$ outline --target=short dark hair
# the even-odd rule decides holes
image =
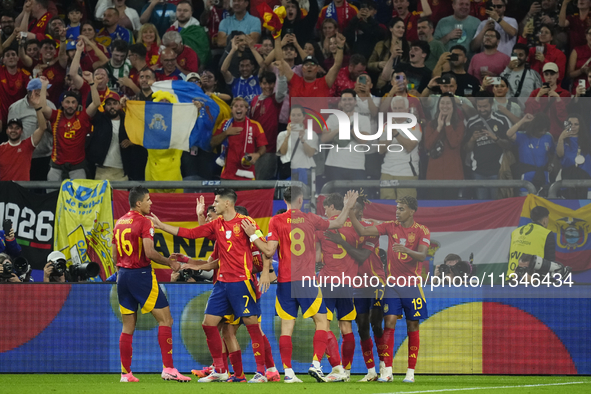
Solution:
[[[496,29],[492,28],[491,29],[487,29],[485,32],[485,34],[490,31],[493,31],[494,32],[497,39],[498,40],[502,39],[500,34]]]
[[[527,54],[529,51],[529,49],[526,44],[520,43],[518,43],[513,46],[513,51],[518,50],[522,50]]]
[[[358,54],[354,54],[350,57],[349,64],[355,66],[360,64],[364,66],[367,66],[367,60],[364,55]]]
[[[113,51],[123,52],[127,54],[129,47],[128,43],[126,41],[119,39],[115,39],[111,44],[110,49],[112,54]]]
[[[482,91],[476,92],[475,102],[483,100],[487,100],[492,106],[494,95],[493,93],[487,90]]]
[[[434,28],[433,22],[431,21],[430,17],[422,17],[418,19],[417,24],[417,25],[424,22],[427,22],[430,27],[433,28]]]
[[[274,72],[264,72],[261,77],[259,82],[263,82],[263,80],[270,84],[272,84],[276,83],[277,78]]]
[[[237,196],[236,192],[232,189],[226,188],[215,189],[214,193],[216,196],[220,196],[222,198],[231,200],[233,204],[235,204],[237,200]]]
[[[458,261],[462,261],[461,257],[460,256],[456,254],[450,253],[444,259],[444,263],[448,262],[449,261],[453,261],[457,260]]]
[[[18,45],[11,45],[5,49],[4,50],[2,57],[3,57],[9,52],[14,51],[18,57]]]
[[[287,212],[287,209],[283,208],[279,209],[278,209],[275,214],[276,215],[277,215]]]
[[[78,4],[74,3],[75,4],[70,5],[67,10],[67,15],[68,13],[76,11],[82,13],[82,11]]]
[[[357,97],[357,93],[352,89],[343,89],[345,90],[341,91],[340,97],[343,97],[343,95],[348,93],[353,95],[353,97]]]
[[[246,216],[249,216],[248,211],[245,206],[235,206],[235,211],[239,214]]]
[[[463,55],[467,55],[467,52],[465,47],[461,45],[455,45],[451,47],[449,52],[453,52],[451,51],[458,49],[456,50],[460,50],[465,54]]]
[[[431,52],[429,43],[428,43],[425,41],[419,40],[415,40],[414,42],[413,40],[410,46],[411,47],[419,47],[422,51],[422,52],[426,54],[426,56],[425,60],[427,60],[429,58],[430,52]]]
[[[48,7],[48,0],[35,0],[36,3],[42,6],[42,7],[47,9]]]
[[[253,66],[256,66],[256,62],[253,56],[246,56],[241,59],[240,59],[239,63],[246,60],[250,62]]]
[[[290,204],[294,202],[297,198],[301,196],[303,197],[303,191],[300,187],[296,186],[290,186],[285,189],[285,190],[283,194],[283,199]]]
[[[404,204],[406,205],[411,209],[416,212],[418,209],[418,203],[417,199],[411,196],[403,196],[395,201],[399,204]]]
[[[536,206],[531,210],[530,215],[532,222],[538,223],[543,219],[550,216],[549,215],[550,211],[546,208],[541,206]]]
[[[41,47],[46,44],[50,44],[51,45],[55,48],[57,48],[57,45],[55,41],[51,39],[47,38],[40,42],[40,47]]]
[[[149,190],[146,188],[142,186],[137,186],[132,188],[131,187],[128,198],[130,206],[131,209],[135,208],[137,202],[141,202],[146,194],[149,194]]]
[[[29,47],[27,46],[34,44],[40,47],[41,47],[39,40],[35,39],[29,39],[31,40],[27,40],[25,44],[25,50]]]
[[[190,6],[192,11],[193,11],[193,6],[191,2],[187,0],[184,0],[180,1],[177,5],[177,7],[182,4],[186,4]]]
[[[116,7],[112,6],[105,9],[105,11],[103,13],[109,10],[113,10],[117,16],[120,16],[119,10]]]
[[[335,210],[342,210],[344,206],[344,197],[337,193],[332,193],[327,196],[323,202],[323,206],[327,207],[331,205],[333,205]]]
[[[211,205],[207,207],[207,212],[211,211],[215,212],[215,207],[212,205]]]
[[[139,71],[139,73],[147,71],[151,73],[154,78],[155,79],[156,79],[156,75],[154,70],[152,68],[145,66],[147,67],[145,67]]]
[[[130,53],[138,55],[141,58],[145,58],[147,54],[147,49],[143,44],[139,43],[140,44],[134,44],[129,46],[128,49]]]

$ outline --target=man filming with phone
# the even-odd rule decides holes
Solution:
[[[532,70],[527,62],[527,60],[529,49],[525,44],[518,43],[513,46],[513,50],[509,63],[503,72],[501,76],[505,77],[509,82],[510,95],[514,97],[528,97],[535,90],[541,87],[542,83],[542,79],[538,72]]]
[[[0,253],[5,253],[14,258],[18,256],[21,252],[21,248],[16,239],[12,221],[6,218],[3,222],[2,230],[0,230]]]
[[[466,49],[460,45],[456,45],[451,48],[450,52],[446,52],[441,55],[433,71],[432,76],[434,78],[439,77],[446,73],[452,74],[455,78],[457,85],[457,89],[453,93],[459,96],[466,97],[471,96],[480,89],[480,83],[479,79],[466,72],[466,64],[468,60]],[[429,92],[422,91],[422,96],[425,97],[429,96]],[[429,84],[429,86],[433,87],[433,80]]]

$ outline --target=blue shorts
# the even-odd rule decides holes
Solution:
[[[386,288],[386,293],[383,301],[384,311],[384,315],[397,315],[401,316],[403,309],[406,320],[416,321],[428,318],[428,312],[425,297],[422,288],[419,286],[412,286],[410,287],[390,287]]]
[[[155,309],[161,309],[169,306],[166,296],[160,289],[154,272],[151,266],[135,269],[119,268],[117,283],[117,291],[121,314],[131,314],[136,313],[139,305],[143,314],[148,313]]]
[[[383,307],[382,302],[384,294],[384,288],[375,288],[371,289],[373,297],[372,298],[368,297],[368,289],[354,289],[354,304],[358,315],[364,314],[368,314],[371,309],[382,309]]]
[[[219,281],[215,283],[213,290],[210,296],[205,310],[205,314],[220,316],[233,315],[235,320],[241,317],[256,316],[260,316],[260,309],[256,299],[256,295],[251,280],[237,282],[223,282]]]
[[[337,292],[342,296],[338,297],[332,297],[324,299],[326,305],[327,311],[327,317],[329,321],[332,321],[336,310],[337,319],[345,321],[352,321],[356,319],[357,314],[354,303],[353,298],[353,289],[347,288],[342,288]],[[351,297],[343,297],[348,293]],[[344,290],[347,293],[343,293]]]
[[[327,313],[325,304],[320,289],[313,286],[302,286],[302,282],[278,282],[276,292],[276,303],[275,307],[277,316],[284,320],[293,320],[297,318],[299,308],[301,308],[303,318],[308,318],[313,316],[318,313]],[[292,297],[292,286],[297,286],[296,292],[298,296]]]

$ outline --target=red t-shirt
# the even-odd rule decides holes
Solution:
[[[6,68],[6,66],[0,66],[0,118],[5,124],[7,120],[8,110],[11,105],[25,96],[27,92],[26,88],[31,76],[29,72],[19,67],[13,76]]]
[[[252,171],[254,174],[254,166],[244,167],[241,162],[246,153],[255,153],[260,146],[267,145],[268,142],[263,129],[259,123],[250,119],[250,130],[246,133],[246,121],[238,122],[234,121],[231,127],[241,127],[242,131],[237,135],[228,136],[228,151],[226,157],[226,164],[222,171],[221,179],[243,180],[247,180],[248,178],[236,175],[237,170]],[[216,131],[214,135],[222,134],[225,122],[222,122],[221,126]],[[254,144],[246,144],[247,135],[252,135]]]
[[[391,221],[375,226],[380,235],[388,235],[389,243],[387,252],[388,258],[387,275],[396,278],[400,277],[413,278],[420,276],[421,270],[421,261],[414,260],[409,254],[398,252],[394,252],[391,244],[396,243],[402,244],[407,248],[417,252],[420,245],[430,246],[430,231],[425,227],[415,222],[408,228],[403,227],[398,221]]]
[[[52,110],[52,114],[50,120],[52,126],[53,142],[52,160],[55,164],[60,165],[67,163],[74,165],[81,163],[85,158],[85,149],[86,135],[91,132],[91,120],[86,111],[76,112],[72,118],[67,119],[62,110]]]
[[[256,96],[251,103],[251,119],[255,120],[260,123],[264,131],[267,142],[267,153],[276,153],[276,143],[278,132],[279,116],[284,102],[277,102],[275,98],[275,94],[267,97],[263,100],[259,100],[260,96]]]
[[[153,240],[154,232],[153,222],[137,211],[129,211],[117,221],[114,227],[113,232],[112,244],[116,247],[117,261],[117,266],[122,268],[133,269],[148,267],[152,262],[146,257],[143,245],[143,238],[147,238]]]
[[[326,77],[318,78],[313,82],[306,82],[303,78],[296,74],[294,74],[288,84],[289,88],[290,97],[330,97],[330,88],[326,81]]]
[[[0,144],[0,181],[29,181],[32,155],[35,149],[31,136],[22,141],[20,141],[16,144],[11,144],[10,141]]]
[[[340,278],[343,276],[351,278],[351,286],[354,277],[357,276],[358,269],[358,265],[353,257],[348,254],[342,246],[338,245],[331,241],[327,240],[323,232],[317,231],[316,238],[321,244],[324,265],[319,274],[320,277],[328,277],[337,276]],[[352,225],[348,218],[343,227],[337,230],[347,243],[353,246],[357,245],[359,237]],[[337,217],[335,216],[330,219],[333,220]]]
[[[366,275],[369,277],[375,276],[380,278],[381,282],[385,281],[385,273],[383,265],[379,255],[379,236],[367,236],[365,237],[359,237],[357,247],[361,246],[364,249],[371,251],[371,253],[367,259],[359,266],[358,275],[362,277]],[[359,222],[365,227],[372,227],[374,223],[362,220]]]
[[[146,47],[147,49],[146,59],[146,63],[151,66],[159,63],[160,52],[160,48],[156,42],[155,42],[149,45],[149,47]]]
[[[48,94],[48,99],[58,107],[60,103],[60,97],[64,90],[65,85],[66,69],[62,67],[58,61],[52,65],[46,68],[42,71],[42,75],[48,78],[49,81],[52,86],[47,90]]]
[[[406,27],[406,37],[407,41],[411,42],[419,39],[417,29],[417,23],[421,16],[420,17],[421,12],[415,11],[412,12],[408,12],[404,19],[404,23]],[[399,16],[395,8],[394,7],[392,18]]]
[[[330,97],[340,97],[342,91],[346,89],[354,89],[356,81],[351,80],[350,76],[349,67],[345,66],[340,69],[338,73],[335,81],[330,91]]]
[[[93,64],[100,60],[95,51],[86,46],[85,49],[84,55],[80,61],[80,65],[83,71],[87,71],[94,72]],[[99,49],[101,51],[109,58],[108,52],[105,47],[101,44],[95,41],[95,44]]]
[[[484,1],[476,2],[472,0],[470,6],[471,10],[469,14],[477,18],[482,21],[488,18],[488,16],[486,13],[486,7],[488,3],[488,2]]]
[[[330,224],[328,220],[322,218],[312,213],[305,213],[298,210],[292,210],[272,217],[269,226],[268,241],[278,241],[279,271],[278,282],[302,281],[304,277],[312,278],[315,277],[315,263],[316,259],[315,240],[314,234],[317,230],[324,231],[328,229]]]
[[[43,36],[41,40],[44,38],[49,21],[52,19],[53,15],[48,12],[46,12],[42,17],[38,19],[38,20],[34,18],[30,19],[28,27],[28,32],[38,35],[39,34]]]
[[[190,239],[203,238],[213,236],[216,240],[216,248],[219,258],[219,271],[218,280],[222,282],[239,282],[251,279],[251,273],[253,268],[252,255],[250,247],[251,243],[249,238],[241,227],[241,222],[245,219],[249,220],[256,225],[258,231],[261,231],[252,218],[237,213],[231,221],[225,221],[222,215],[210,222],[192,229],[180,228],[178,234],[179,237]]]
[[[199,67],[199,62],[198,57],[196,53],[193,49],[186,45],[184,45],[184,49],[177,57],[177,63],[181,68],[190,72],[197,72]]]
[[[588,13],[586,18],[583,20],[580,19],[580,13],[576,13],[565,18],[569,21],[569,44],[570,48],[577,48],[575,47],[586,45],[586,41],[585,32],[587,28],[591,26],[591,13]]]

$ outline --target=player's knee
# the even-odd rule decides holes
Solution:
[[[363,327],[363,328],[358,326],[358,333],[361,340],[367,340],[370,336],[370,331],[368,327]]]

